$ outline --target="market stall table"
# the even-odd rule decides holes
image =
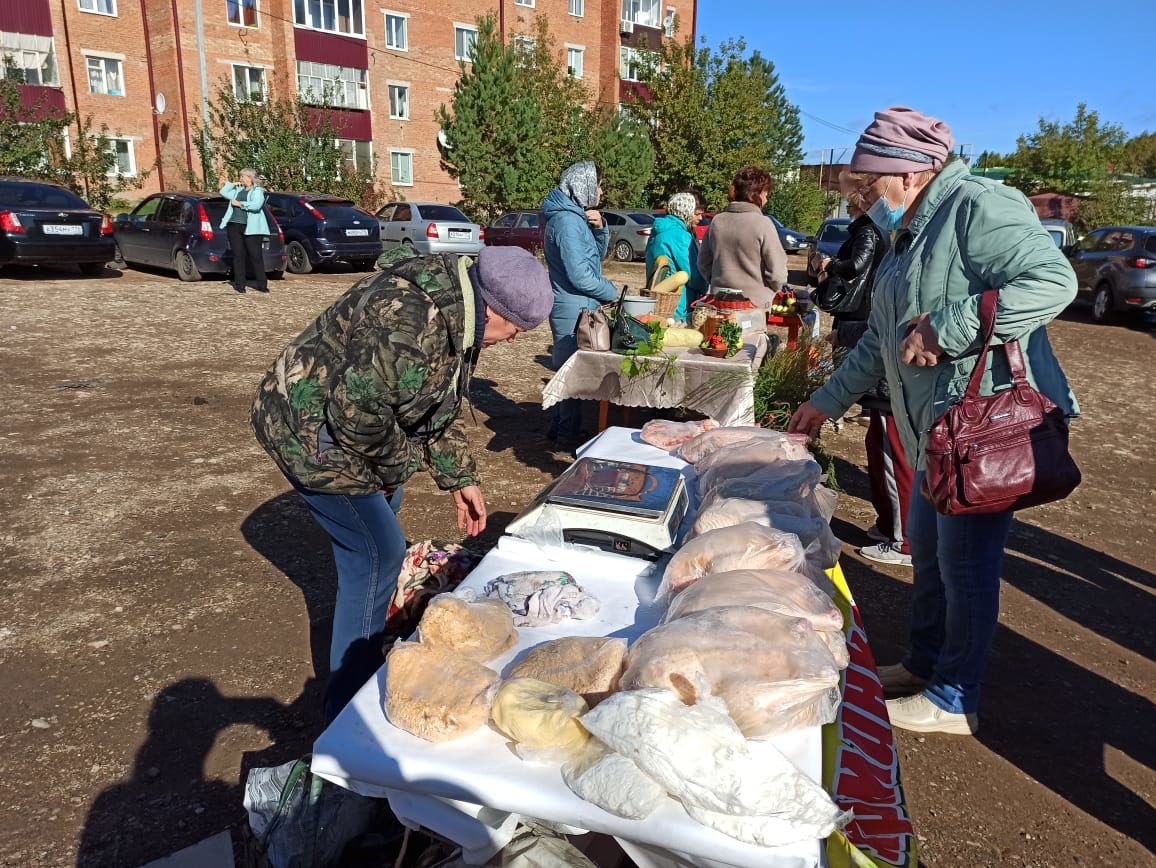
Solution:
[[[659,356],[638,358],[643,370],[633,375],[623,373],[623,355],[611,352],[580,350],[568,359],[543,389],[543,408],[546,409],[567,398],[601,401],[599,429],[606,428],[606,405],[610,403],[629,408],[686,408],[713,418],[722,425],[754,425],[754,382],[769,345],[764,332],[746,334],[744,346],[730,359],[712,358],[698,349],[672,348]]]

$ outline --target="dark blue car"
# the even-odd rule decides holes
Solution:
[[[143,265],[175,270],[181,281],[197,281],[207,274],[230,275],[232,268],[232,256],[226,230],[220,228],[228,203],[216,193],[190,192],[166,192],[148,196],[129,214],[119,214],[112,225],[121,260],[130,265]],[[273,233],[263,244],[265,272],[273,279],[282,279],[286,261],[284,237],[274,216],[266,205],[265,214]]]
[[[102,273],[106,264],[115,258],[115,245],[108,217],[93,209],[81,198],[67,189],[55,184],[13,179],[0,179],[0,266],[7,264],[32,264],[41,265],[76,264],[84,274],[94,276]]]
[[[284,233],[286,242],[286,269],[295,274],[307,274],[320,265],[338,262],[348,263],[356,271],[371,271],[382,251],[380,224],[376,217],[349,200],[326,194],[286,192],[267,193],[267,205],[276,217]]]

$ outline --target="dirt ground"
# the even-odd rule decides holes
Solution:
[[[236,295],[222,282],[183,284],[165,273],[109,272],[103,280],[31,269],[0,274],[4,420],[0,424],[0,584],[6,601],[0,619],[0,866],[132,867],[244,822],[239,783],[249,767],[277,764],[306,753],[319,729],[318,676],[323,673],[335,577],[327,542],[251,436],[246,419],[256,382],[286,341],[356,278],[346,272],[288,278],[265,295]],[[906,793],[927,865],[1152,865],[1156,843],[1155,655],[1156,503],[1156,332],[1145,326],[1093,326],[1086,311],[1076,308],[1052,326],[1054,342],[1087,414],[1073,435],[1086,482],[1068,501],[1022,514],[1008,548],[1000,619],[977,739],[897,733]],[[545,449],[540,398],[549,333],[545,328],[484,355],[473,390],[477,418],[472,438],[484,472],[492,524],[484,537],[469,544],[483,550],[538,489],[566,465]],[[866,495],[862,428],[850,424],[824,440],[838,456],[843,495],[834,529],[848,543],[843,562],[879,661],[892,663],[903,649],[910,571],[872,566],[853,554],[873,516]],[[448,500],[424,476],[408,486],[403,521],[410,538],[458,538]],[[618,268],[615,279],[640,283],[640,267]]]

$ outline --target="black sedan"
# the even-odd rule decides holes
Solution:
[[[286,269],[295,274],[310,273],[316,266],[336,262],[346,262],[356,271],[372,271],[382,251],[380,224],[374,215],[356,206],[354,202],[327,194],[279,192],[267,194],[267,205],[279,222],[286,241]]]
[[[196,192],[165,192],[147,197],[129,214],[119,214],[112,225],[122,260],[127,264],[151,266],[174,270],[182,281],[197,281],[207,274],[229,275],[232,268],[232,255],[226,230],[220,228],[228,203],[217,194]],[[266,205],[265,214],[273,234],[266,239],[263,246],[265,272],[274,279],[283,278],[286,262],[284,237],[274,216]]]
[[[84,274],[94,276],[101,274],[107,263],[115,259],[115,247],[112,224],[108,217],[93,209],[81,198],[64,187],[55,184],[15,179],[0,179],[0,266],[8,264],[31,264],[42,265],[77,264]]]

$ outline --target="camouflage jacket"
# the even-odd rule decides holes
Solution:
[[[473,312],[477,302],[457,255],[421,256],[400,249],[383,255],[378,264],[383,269],[353,286],[286,347],[262,381],[251,412],[251,422],[260,443],[286,475],[308,491],[363,495],[400,485],[424,465],[442,490],[456,490],[477,483],[478,477],[458,413],[480,346]]]

